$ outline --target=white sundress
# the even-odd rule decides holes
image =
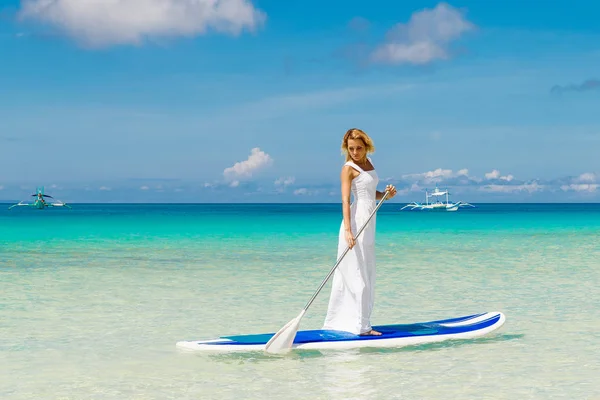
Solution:
[[[323,328],[329,330],[339,330],[359,334],[369,332],[371,328],[370,318],[374,302],[374,292],[376,265],[375,258],[375,239],[376,215],[374,215],[360,236],[356,238],[355,245],[345,256],[334,273],[328,309]],[[350,161],[345,163],[361,173],[353,179],[351,189],[354,199],[351,205],[351,229],[355,236],[376,206],[376,188],[379,181],[376,170],[366,171]],[[338,259],[347,247],[343,220],[339,231],[338,252]]]

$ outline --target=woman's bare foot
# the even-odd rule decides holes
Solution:
[[[360,334],[360,336],[367,336],[371,335],[374,336],[378,336],[382,335],[382,333],[374,330],[373,329],[369,331],[364,333]]]

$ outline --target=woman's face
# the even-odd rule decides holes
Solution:
[[[366,157],[366,147],[362,139],[348,139],[347,145],[348,151],[351,157],[354,162],[364,162]]]

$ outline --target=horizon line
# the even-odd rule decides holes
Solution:
[[[342,202],[68,202],[69,205],[77,204],[82,205],[253,205],[304,205],[340,205]],[[579,201],[559,202],[526,202],[521,201],[517,202],[469,202],[472,204],[483,204],[487,205],[500,204],[600,204],[600,201],[590,202]],[[18,203],[18,201],[6,200],[0,200],[0,204],[4,205],[5,204],[10,205]],[[395,202],[391,203],[387,202],[386,204],[395,204],[399,205],[404,204],[409,204],[412,202]]]

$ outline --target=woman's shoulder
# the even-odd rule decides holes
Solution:
[[[350,170],[355,169],[353,170],[358,170],[361,168],[353,162],[351,161],[346,161],[342,166],[342,170]]]
[[[344,175],[348,175],[353,178],[359,175],[360,175],[361,171],[359,167],[357,165],[350,161],[349,161],[342,165],[341,172]]]

